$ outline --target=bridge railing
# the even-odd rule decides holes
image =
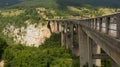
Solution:
[[[78,20],[78,21],[83,23],[81,24],[83,24],[93,29],[106,34],[111,36],[117,39],[120,39],[120,13],[116,14],[115,14],[104,16],[99,17],[88,19]]]
[[[83,24],[90,27],[91,28],[95,30],[99,30],[97,31],[104,33],[113,37],[117,39],[120,39],[120,13],[116,13],[116,14],[109,15],[97,17],[96,18],[84,19],[79,19],[81,20],[77,19],[63,19],[65,20],[61,19],[62,20],[58,19],[60,20],[52,19],[49,20],[53,21],[60,22],[69,22],[69,24],[71,20],[73,22],[78,24],[82,22],[82,24]],[[74,22],[75,21],[80,21],[78,22]]]

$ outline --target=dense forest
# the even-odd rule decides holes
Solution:
[[[47,39],[45,43],[42,44],[44,45],[39,46],[39,48],[34,47],[30,47],[22,45],[23,44],[15,45],[17,44],[11,45],[10,44],[5,41],[7,40],[0,39],[0,58],[4,58],[3,59],[5,63],[5,67],[79,67],[79,61],[78,57],[76,57],[73,55],[72,54],[70,50],[69,49],[65,49],[65,47],[61,47],[60,42],[60,35],[58,34],[52,34],[52,36],[48,39]]]

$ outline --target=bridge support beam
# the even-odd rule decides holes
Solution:
[[[88,64],[88,51],[87,40],[87,36],[85,32],[83,31],[81,26],[79,25],[78,26],[79,41],[79,47],[80,51],[79,49],[80,55],[80,67],[83,67]]]

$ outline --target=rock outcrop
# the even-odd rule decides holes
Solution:
[[[27,27],[23,27],[25,26],[18,28],[17,28],[13,25],[9,23],[10,24],[7,24],[3,31],[4,35],[5,35],[13,39],[14,42],[24,44],[27,46],[33,46],[37,47],[43,43],[45,43],[43,42],[47,39],[45,38],[49,38],[51,35],[50,31],[47,27],[47,25],[44,25],[44,26],[41,24],[29,24],[28,20],[27,22],[26,20],[27,24]]]

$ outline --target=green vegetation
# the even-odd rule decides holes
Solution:
[[[47,39],[45,43],[42,45],[38,47],[40,48],[32,47],[24,46],[20,44],[18,45],[10,45],[5,49],[4,47],[4,52],[2,56],[3,56],[3,60],[5,61],[5,67],[79,67],[79,58],[76,57],[72,55],[70,50],[69,49],[65,49],[65,47],[61,47],[60,44],[60,35],[56,34],[54,34],[50,37],[52,38]]]
[[[4,51],[8,45],[6,41],[4,39],[0,38],[0,61],[2,57],[2,55],[4,52]]]

